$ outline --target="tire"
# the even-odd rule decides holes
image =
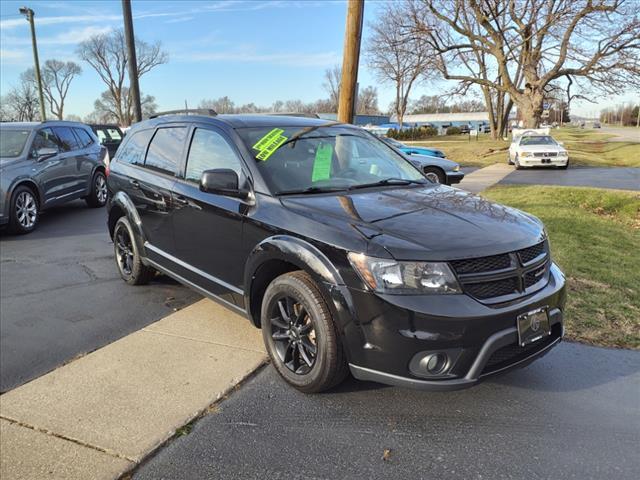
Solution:
[[[519,161],[517,153],[514,162],[516,170],[522,170],[524,167],[521,166],[519,162]]]
[[[108,196],[106,177],[102,171],[98,170],[94,174],[91,181],[91,190],[89,194],[85,199],[85,200],[89,207],[94,208],[102,207],[106,204]]]
[[[440,169],[436,167],[425,167],[423,170],[425,176],[430,180],[435,183],[446,184],[446,178],[444,172]]]
[[[514,163],[511,159],[511,156],[509,152],[508,154],[508,159],[507,157],[508,163],[508,165],[514,165]]]
[[[26,234],[31,232],[37,227],[39,220],[39,204],[37,196],[33,190],[26,186],[17,186],[13,193],[10,202],[10,216],[8,229],[10,233],[19,234]]]
[[[278,276],[268,287],[263,298],[261,313],[261,322],[263,338],[268,353],[275,368],[287,383],[305,393],[317,393],[331,388],[342,382],[348,374],[348,366],[338,331],[332,317],[331,312],[318,287],[307,273],[302,271],[295,271]]]
[[[141,260],[141,257],[134,239],[134,235],[129,220],[125,217],[120,217],[116,223],[113,236],[115,258],[117,267],[121,277],[127,284],[134,285],[142,285],[147,283],[155,276],[155,271],[151,268],[144,265]]]

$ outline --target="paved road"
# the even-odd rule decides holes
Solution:
[[[487,479],[516,478],[635,479],[640,468],[640,352],[602,349],[565,343],[537,362],[469,390],[447,393],[426,393],[349,380],[334,392],[308,396],[286,387],[270,365],[219,405],[219,410],[196,422],[190,434],[177,438],[137,471],[134,479],[329,478],[369,479],[380,478],[483,478]],[[385,448],[390,450],[388,462],[382,459]]]
[[[501,184],[531,184],[573,186],[589,186],[599,188],[634,190],[640,190],[640,168],[604,167],[570,167],[566,170],[559,170],[542,168],[535,168],[524,170],[514,171],[499,182]]]
[[[119,278],[113,258],[113,247],[106,229],[106,209],[88,209],[81,200],[44,213],[39,230],[25,236],[11,236],[3,232],[0,237],[0,391],[4,392],[45,373],[77,356],[91,351],[145,326],[198,298],[196,294],[164,277],[159,277],[155,284],[143,287],[129,287]]]
[[[603,125],[602,130],[601,128],[602,133],[614,134],[617,136],[613,138],[612,137],[611,141],[640,142],[640,129],[636,128],[622,127],[617,127],[613,126],[611,127]]]

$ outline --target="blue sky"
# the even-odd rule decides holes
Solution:
[[[260,105],[268,105],[277,100],[297,99],[311,101],[328,96],[322,87],[324,70],[334,65],[341,65],[346,11],[346,2],[338,0],[297,0],[177,1],[158,1],[132,0],[135,35],[148,42],[160,40],[169,55],[169,63],[159,67],[142,77],[140,87],[143,92],[155,96],[160,110],[183,107],[185,99],[193,107],[203,98],[215,98],[227,95],[238,104],[253,102]],[[19,74],[33,65],[28,24],[25,19],[17,14],[19,7],[26,4],[36,12],[36,26],[41,63],[50,58],[78,61],[85,71],[72,84],[64,112],[84,116],[93,110],[93,102],[106,88],[91,67],[79,61],[74,52],[77,44],[95,33],[102,33],[122,26],[121,1],[5,1],[0,3],[1,94],[5,93],[18,82]],[[361,87],[372,85],[378,87],[380,109],[386,110],[394,96],[392,85],[379,84],[361,59],[359,79]],[[442,93],[449,87],[444,82],[434,85],[419,85],[411,98]],[[364,40],[368,37],[367,23],[375,18],[380,2],[366,0]],[[583,115],[598,111],[602,105],[585,104],[573,106],[576,113]],[[633,100],[630,94],[613,99],[609,103]]]

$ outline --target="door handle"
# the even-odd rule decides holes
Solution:
[[[177,195],[175,198],[176,202],[182,205],[188,205],[189,203],[188,199],[185,197],[181,195]]]
[[[138,181],[136,180],[130,180],[130,184],[133,188],[138,189],[140,188],[140,185]]]

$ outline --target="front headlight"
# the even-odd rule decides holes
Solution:
[[[533,157],[534,155],[534,153],[532,152],[525,152],[527,151],[521,153],[522,158],[523,157]]]
[[[454,172],[458,172],[460,170],[460,166],[458,165],[456,165],[453,169]]]
[[[455,277],[447,263],[439,262],[410,262],[370,257],[360,253],[349,252],[348,257],[351,264],[363,281],[373,290],[380,293],[395,294],[455,294],[462,292]]]

